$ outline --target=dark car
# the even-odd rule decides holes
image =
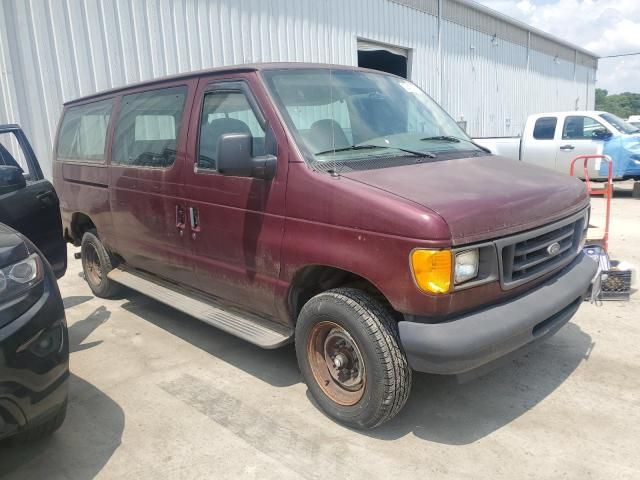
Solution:
[[[36,438],[51,433],[61,425],[65,417],[67,401],[67,383],[69,375],[69,357],[68,340],[63,303],[52,268],[32,242],[6,225],[0,224],[0,440],[12,436],[22,439]]]
[[[67,403],[67,386],[69,374],[69,354],[67,330],[63,305],[56,279],[64,274],[66,267],[66,244],[62,238],[60,216],[57,197],[50,182],[45,180],[25,136],[17,126],[0,126],[0,223],[0,251],[0,439],[25,440],[41,437],[55,431],[64,421]]]
[[[61,198],[64,236],[80,248],[85,277],[96,296],[109,297],[123,284],[259,346],[271,349],[295,340],[299,367],[312,395],[330,416],[355,427],[374,427],[393,417],[408,399],[412,370],[442,374],[472,375],[558,331],[577,311],[598,267],[582,253],[589,212],[589,194],[578,179],[492,155],[474,143],[428,95],[407,80],[377,71],[324,65],[272,64],[223,68],[171,77],[101,93],[65,104],[54,151],[54,182]]]

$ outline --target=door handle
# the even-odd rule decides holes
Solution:
[[[200,231],[199,213],[198,209],[195,207],[189,207],[189,216],[190,220],[191,228],[194,232]]]
[[[185,210],[183,206],[181,205],[176,205],[175,222],[176,227],[179,231],[180,235],[182,235],[185,228],[186,219],[185,216]]]
[[[573,150],[575,147],[572,145],[568,144],[566,145],[560,146],[560,150]]]
[[[47,191],[41,192],[37,194],[36,193],[36,197],[43,205],[41,206],[46,207],[52,206],[55,204],[53,191],[49,190]]]

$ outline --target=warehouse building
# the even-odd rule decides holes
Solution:
[[[79,0],[41,1],[3,0],[0,6],[0,123],[20,123],[33,143],[46,175],[50,175],[51,148],[63,102],[95,92],[166,75],[219,66],[252,62],[297,61],[358,65],[384,70],[409,78],[433,97],[474,136],[518,135],[528,114],[544,111],[593,109],[597,57],[591,53],[468,0]]]

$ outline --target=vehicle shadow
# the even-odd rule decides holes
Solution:
[[[230,364],[275,387],[287,387],[302,381],[299,373],[293,343],[274,350],[266,350],[224,332],[203,322],[143,295],[128,289],[124,296],[128,301],[122,304],[122,308],[150,323],[202,350]]]
[[[411,395],[406,406],[395,419],[376,429],[359,433],[383,440],[393,440],[411,433],[424,440],[451,445],[465,445],[484,437],[506,425],[526,412],[542,401],[565,381],[583,360],[587,360],[593,345],[590,336],[573,323],[569,323],[553,337],[520,358],[505,364],[491,373],[460,385],[454,377],[415,373]],[[140,294],[132,292],[125,297],[130,300],[122,306],[134,314],[191,344],[275,387],[286,387],[302,381],[297,365],[293,344],[277,350],[263,350]]]
[[[633,198],[633,193],[632,189],[625,188],[621,188],[617,186],[614,185],[613,196],[613,198]]]
[[[583,361],[587,360],[594,345],[590,336],[573,323],[568,323],[556,335],[524,355],[479,378],[460,385],[453,377],[415,373],[411,395],[405,407],[395,419],[377,429],[363,433],[377,439],[392,440],[410,433],[425,440],[450,445],[464,445],[475,442],[506,425],[533,408],[559,387]]]
[[[120,444],[125,422],[124,411],[116,402],[93,385],[72,373],[69,380],[69,402],[66,420],[61,429],[50,437],[34,442],[12,446],[8,444],[0,444],[0,478],[5,479],[61,478],[86,479],[93,479],[103,468]],[[93,330],[106,321],[110,315],[106,307],[99,307],[86,318],[76,322],[69,328],[70,350],[74,352],[94,347],[101,342],[83,343]]]
[[[93,296],[86,296],[88,295],[81,296],[75,295],[77,296],[68,296],[63,299],[63,304],[65,309],[68,309],[84,303],[94,298]]]

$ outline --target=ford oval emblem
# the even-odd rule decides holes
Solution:
[[[556,242],[554,242],[547,247],[547,252],[549,256],[553,256],[557,255],[560,251],[561,247],[560,243]]]

